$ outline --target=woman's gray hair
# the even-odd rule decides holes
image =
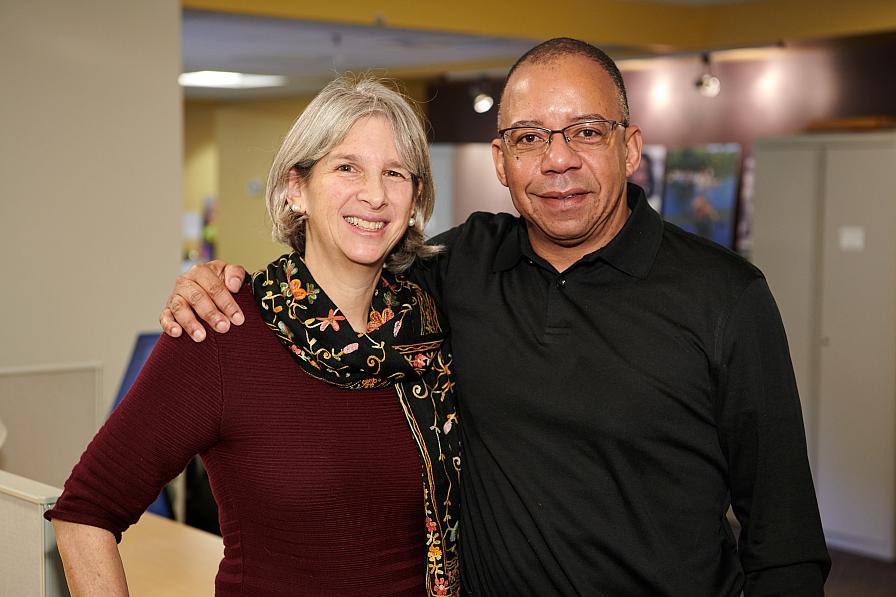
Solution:
[[[411,215],[415,221],[386,259],[385,266],[390,272],[402,272],[418,257],[424,258],[438,253],[440,248],[424,244],[423,229],[433,211],[434,193],[427,138],[422,123],[422,117],[408,99],[383,79],[367,74],[356,75],[348,73],[338,77],[321,90],[297,119],[284,139],[272,165],[267,182],[266,205],[272,224],[272,235],[275,240],[289,245],[300,254],[304,254],[305,238],[305,218],[291,211],[287,201],[290,171],[294,168],[301,178],[309,176],[314,165],[344,139],[350,128],[360,119],[373,115],[382,116],[391,124],[396,148],[405,166],[412,174],[414,196]]]

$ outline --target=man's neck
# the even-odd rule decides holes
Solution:
[[[564,272],[581,259],[609,244],[619,233],[632,213],[630,207],[626,206],[624,210],[620,210],[617,215],[606,222],[602,229],[590,238],[582,242],[567,245],[547,237],[538,231],[528,221],[526,227],[531,245],[534,252],[546,261],[560,273]]]

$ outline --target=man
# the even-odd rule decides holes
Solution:
[[[451,327],[464,433],[462,576],[468,595],[661,596],[820,595],[829,566],[807,459],[799,402],[780,318],[761,272],[734,254],[664,222],[648,206],[640,188],[625,182],[639,164],[642,142],[640,128],[629,123],[625,90],[617,67],[602,51],[582,42],[565,38],[546,41],[525,54],[509,72],[498,115],[499,138],[491,143],[496,172],[523,218],[481,213],[433,240],[448,247],[443,257],[411,273],[439,300]],[[208,321],[230,325],[193,281],[182,277],[170,304],[190,333],[197,329],[184,295]],[[216,290],[214,300],[235,321],[233,306],[217,277],[220,263],[191,275]],[[742,528],[738,546],[725,516],[730,502]],[[168,333],[180,333],[167,310],[161,320]]]

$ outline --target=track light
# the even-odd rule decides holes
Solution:
[[[494,104],[494,99],[490,92],[491,85],[489,80],[486,76],[482,75],[476,81],[472,82],[468,88],[469,96],[472,100],[472,106],[474,111],[479,114],[483,114],[489,112]]]
[[[474,111],[481,114],[489,111],[492,107],[494,103],[493,97],[486,93],[477,93],[473,100],[473,107]]]
[[[706,97],[714,98],[719,95],[721,88],[721,83],[718,77],[713,74],[710,62],[710,56],[708,52],[704,52],[701,56],[705,71],[695,82],[695,86],[699,92]]]

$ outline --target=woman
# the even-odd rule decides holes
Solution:
[[[296,121],[277,154],[269,176],[266,201],[275,239],[294,249],[248,279],[237,296],[248,321],[232,334],[209,335],[210,343],[162,337],[133,388],[87,449],[50,513],[73,594],[127,594],[116,543],[163,486],[198,452],[203,458],[218,505],[225,550],[216,580],[216,595],[456,595],[459,591],[457,548],[459,449],[457,421],[448,374],[450,356],[431,297],[396,273],[436,250],[423,244],[422,230],[434,204],[426,136],[415,112],[400,95],[370,77],[341,77],[324,88]]]

